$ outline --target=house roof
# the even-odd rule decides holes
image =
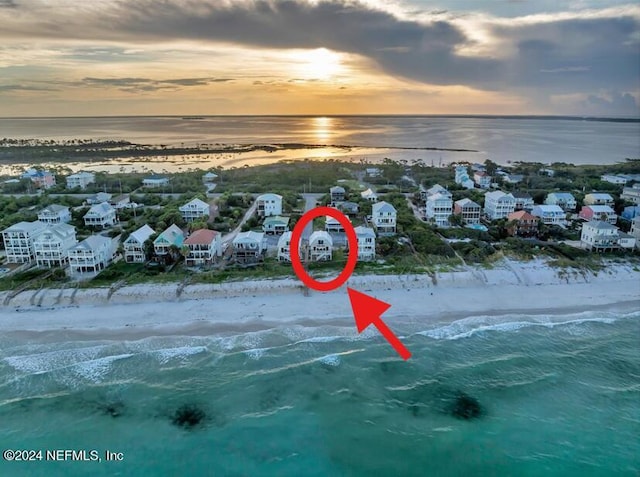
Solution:
[[[616,230],[617,232],[618,228],[617,227],[607,222],[603,221],[596,220],[594,221],[590,221],[584,224],[583,227],[586,226],[601,230]]]
[[[555,212],[564,214],[565,213],[561,207],[557,205],[551,205],[544,204],[540,205],[535,205],[531,212],[535,211],[548,212]]]
[[[67,177],[67,178],[71,178],[90,177],[95,177],[95,174],[90,172],[82,171],[75,173],[68,176]]]
[[[364,198],[377,197],[377,193],[373,192],[371,188],[368,188],[368,189],[362,192],[361,193],[361,197]]]
[[[182,206],[180,208],[181,210],[190,206],[191,205],[195,205],[199,207],[200,208],[209,208],[209,204],[197,198],[195,198],[190,201],[186,203]]]
[[[191,234],[184,242],[184,244],[191,245],[195,245],[199,244],[206,245],[211,244],[219,234],[217,231],[206,229],[198,229]]]
[[[68,224],[62,223],[50,225],[38,237],[43,237],[44,234],[49,233],[53,234],[59,238],[63,239],[67,237],[73,233],[75,233],[75,227]],[[39,241],[37,237],[35,241]]]
[[[566,199],[564,200],[570,199],[575,200],[575,198],[571,193],[565,192],[552,192],[548,194],[548,198],[552,196],[558,199]]]
[[[512,196],[517,199],[532,199],[532,197],[528,192],[524,191],[514,191],[516,192],[511,192]]]
[[[12,225],[4,230],[3,232],[23,232],[32,233],[40,230],[47,226],[44,222],[36,221],[30,222],[23,221]]]
[[[588,197],[595,199],[612,200],[613,200],[613,198],[610,194],[606,193],[588,193],[590,194],[586,194],[585,198]]]
[[[110,238],[99,235],[91,235],[82,241],[70,248],[70,250],[95,250],[105,245],[111,245],[112,241]]]
[[[330,193],[345,193],[345,189],[343,187],[339,186],[334,186],[330,188]]]
[[[184,239],[184,235],[181,229],[177,225],[173,224],[166,229],[155,239],[154,244],[162,239],[163,239],[170,243],[174,245],[181,245]]]
[[[277,216],[270,216],[264,219],[264,223],[262,224],[266,225],[272,223],[276,223],[285,225],[289,225],[288,224],[290,220],[290,217],[281,216],[275,215]]]
[[[208,178],[217,178],[218,176],[218,175],[212,172],[208,172],[204,174],[203,177]]]
[[[261,243],[264,237],[263,233],[252,231],[245,232],[241,232],[237,234],[232,243],[235,244],[248,241]]]
[[[141,227],[135,231],[130,234],[130,236],[140,243],[144,243],[149,237],[155,233],[153,229],[148,225],[146,224]]]
[[[427,199],[428,202],[444,199],[451,199],[451,194],[447,191],[446,190],[443,192],[438,192],[429,196]]]
[[[373,214],[377,214],[381,212],[385,212],[396,213],[396,209],[390,204],[384,201],[383,201],[373,204],[372,209]]]
[[[142,179],[146,181],[152,180],[150,181],[160,181],[169,180],[166,177],[157,175],[152,175]]]
[[[282,200],[282,196],[274,193],[267,193],[259,195],[256,199],[257,200]]]
[[[92,215],[96,214],[101,215],[108,213],[114,210],[112,206],[107,202],[101,202],[101,203],[93,205],[85,215],[85,217],[88,215]]]
[[[326,240],[329,242],[329,246],[333,244],[333,240],[331,236],[328,232],[324,231],[314,231],[309,238],[309,242],[311,245],[311,243],[321,239]]]
[[[615,213],[613,209],[610,206],[606,205],[586,205],[585,208],[589,208],[590,209],[595,213],[606,213],[613,214]]]
[[[356,235],[359,237],[371,237],[375,238],[375,233],[373,229],[371,228],[366,227],[362,226],[359,226],[355,228]]]
[[[486,192],[485,194],[485,198],[490,198],[494,200],[498,200],[504,198],[514,198],[512,194],[508,194],[502,191],[498,190],[496,191]]]
[[[538,217],[535,216],[526,211],[522,210],[520,211],[514,212],[508,215],[508,219],[509,221],[514,220],[519,220],[517,221],[526,220],[530,221],[534,220],[538,220]]]
[[[464,198],[455,202],[456,205],[463,208],[471,206],[475,207],[480,208],[480,205],[468,198]]]
[[[69,207],[56,204],[52,204],[43,208],[40,212],[45,212],[56,213],[69,210]]]

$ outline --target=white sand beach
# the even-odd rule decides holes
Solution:
[[[612,311],[640,311],[640,271],[628,265],[614,264],[597,273],[560,272],[538,260],[524,263],[505,261],[491,270],[477,269],[436,274],[435,279],[428,275],[380,276],[372,275],[352,277],[343,288],[326,293],[312,291],[306,295],[300,281],[292,279],[232,282],[216,285],[187,285],[177,298],[178,284],[138,285],[117,289],[109,296],[108,288],[28,291],[19,294],[0,307],[0,332],[39,332],[64,330],[113,337],[123,333],[143,336],[163,334],[205,334],[217,330],[259,330],[290,323],[314,326],[321,324],[352,324],[352,316],[346,286],[371,295],[392,305],[384,316],[390,327],[395,322],[410,322],[444,323],[471,316],[491,316],[514,314],[542,315],[551,321],[555,315],[597,310]],[[4,302],[9,291],[0,295],[0,303]]]

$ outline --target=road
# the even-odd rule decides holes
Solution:
[[[302,194],[305,201],[305,205],[304,212],[307,212],[311,210],[316,207],[318,200],[325,194],[317,193],[308,193]],[[308,239],[313,231],[313,221],[310,221],[305,227],[302,234],[302,239]]]

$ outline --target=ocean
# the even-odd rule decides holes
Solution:
[[[90,334],[71,342],[65,329],[43,333],[6,334],[0,337],[0,449],[77,450],[96,451],[101,461],[52,461],[10,462],[0,459],[0,476],[149,476],[194,475],[236,477],[507,476],[638,476],[640,472],[640,312],[623,315],[595,311],[552,318],[522,315],[468,317],[451,323],[393,325],[414,356],[404,363],[374,331],[357,336],[352,326],[291,324],[257,332],[219,334],[211,336],[160,336],[109,341]],[[122,454],[122,460],[105,461],[105,451]]]
[[[32,118],[0,118],[0,138],[65,140],[70,139],[95,139],[126,140],[141,144],[161,144],[178,147],[202,144],[223,144],[232,145],[293,143],[326,147],[310,149],[293,149],[273,152],[255,151],[250,153],[198,154],[152,161],[147,158],[136,168],[131,166],[131,158],[118,158],[108,163],[97,160],[71,164],[71,169],[118,170],[132,171],[141,169],[177,171],[192,168],[227,167],[269,163],[284,160],[322,159],[367,160],[375,163],[386,157],[397,160],[418,161],[438,165],[461,161],[481,162],[488,158],[501,164],[518,161],[547,163],[560,162],[579,164],[611,164],[640,156],[640,120],[625,120],[568,118],[464,116],[351,116],[318,117],[310,116],[210,116],[195,118],[159,117]]]

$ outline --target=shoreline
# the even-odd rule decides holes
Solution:
[[[5,334],[43,339],[49,336],[62,334],[71,339],[110,337],[104,339],[127,339],[180,334],[198,336],[207,334],[260,331],[285,325],[318,326],[353,326],[353,318],[346,287],[327,293],[311,291],[306,297],[299,281],[295,279],[233,282],[215,285],[193,285],[185,287],[179,299],[175,297],[178,285],[136,285],[118,289],[107,299],[109,288],[77,290],[72,304],[68,300],[74,290],[41,290],[20,293],[6,306],[0,305],[0,330]],[[464,318],[484,316],[491,319],[521,314],[534,315],[553,322],[553,316],[598,311],[627,313],[640,310],[640,272],[626,265],[613,265],[598,274],[584,273],[560,277],[556,271],[539,260],[530,262],[507,262],[491,270],[476,269],[436,274],[435,280],[426,275],[386,276],[365,275],[351,277],[347,285],[392,305],[383,317],[390,327],[401,324],[414,328],[450,323]],[[40,306],[32,304],[39,293],[42,299]],[[9,292],[2,292],[0,298],[2,303]]]

